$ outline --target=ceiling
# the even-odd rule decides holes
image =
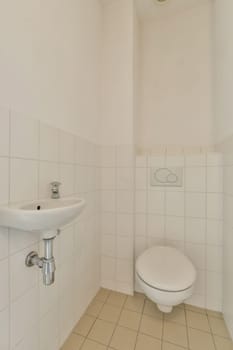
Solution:
[[[190,8],[202,5],[202,4],[207,2],[211,2],[213,0],[166,0],[165,2],[161,2],[161,3],[156,0],[136,0],[137,9],[138,15],[141,20],[155,20],[165,16],[171,13],[182,11]]]

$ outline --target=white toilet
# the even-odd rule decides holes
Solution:
[[[156,303],[159,309],[163,312],[168,313],[172,311],[173,306],[177,305],[183,302],[193,294],[193,286],[196,279],[196,270],[189,258],[173,247],[165,246],[155,246],[143,252],[137,259],[136,264],[136,275],[140,286],[149,299]]]

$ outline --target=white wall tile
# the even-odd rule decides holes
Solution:
[[[117,281],[126,282],[131,281],[133,277],[133,265],[130,261],[124,260],[117,260],[116,273],[116,275]]]
[[[9,335],[10,331],[9,326],[9,309],[6,309],[0,312],[0,346],[1,350],[9,350]]]
[[[191,155],[186,155],[185,159],[185,163],[186,167],[193,167],[200,166],[202,167],[206,165],[206,155],[204,154],[189,154]]]
[[[75,169],[74,165],[70,164],[61,164],[60,167],[60,180],[61,184],[60,189],[61,196],[69,196],[73,194],[75,190]]]
[[[206,292],[208,297],[206,301],[206,307],[213,310],[220,311],[222,310],[222,276],[220,273],[212,272],[208,272],[207,277],[207,283],[206,281],[207,288]]]
[[[10,114],[9,110],[5,109],[0,107],[0,156],[8,156],[9,154],[9,114]]]
[[[186,253],[188,256],[192,261],[196,268],[199,269],[204,270],[205,268],[205,245],[195,244],[186,243],[185,249]]]
[[[101,149],[101,163],[102,167],[115,167],[116,165],[116,148],[112,146],[102,146]]]
[[[221,194],[209,193],[207,195],[207,217],[210,219],[217,219],[221,220],[222,219],[223,209],[222,196]]]
[[[206,163],[207,161],[207,166],[214,166],[221,167],[223,164],[223,157],[221,153],[214,152],[210,153],[212,152],[208,153],[207,152]]]
[[[136,214],[135,219],[135,236],[146,236],[147,218],[146,214]]]
[[[147,168],[136,168],[135,181],[135,185],[136,189],[141,190],[146,190],[147,188]]]
[[[102,281],[111,280],[115,280],[116,268],[116,261],[115,259],[110,257],[106,257],[102,256],[101,259],[101,277]]]
[[[132,238],[134,231],[134,216],[131,214],[117,214],[117,225],[116,223],[117,231],[117,235],[126,236],[131,236]]]
[[[0,203],[4,203],[8,202],[9,198],[9,162],[7,158],[0,158],[0,172],[1,176],[0,189]]]
[[[167,216],[166,219],[166,239],[182,241],[184,241],[184,218]]]
[[[146,213],[147,209],[147,192],[145,191],[136,191],[135,194],[135,212],[138,213]]]
[[[134,209],[134,192],[132,191],[122,190],[118,190],[117,193],[117,211],[120,213],[133,213]]]
[[[74,225],[72,224],[73,225],[69,225],[65,228],[61,230],[59,238],[60,240],[60,255],[61,263],[65,261],[69,258],[74,254]]]
[[[164,216],[152,215],[148,215],[148,235],[152,237],[159,238],[164,238],[165,232],[165,218]]]
[[[36,120],[31,118],[25,117],[16,113],[12,112],[11,115],[11,144],[10,149],[12,157],[17,157],[33,159],[38,159],[39,153],[39,122]]]
[[[101,233],[105,235],[114,235],[116,232],[116,217],[115,213],[112,213],[104,212],[102,213],[101,214]]]
[[[147,155],[137,155],[136,158],[136,165],[137,169],[139,167],[147,167]]]
[[[9,238],[8,229],[6,228],[0,227],[0,261],[8,256]]]
[[[191,218],[186,218],[185,223],[185,240],[190,243],[200,243],[205,244],[206,238],[206,223],[205,219]]]
[[[67,163],[75,163],[75,136],[69,133],[59,130],[59,158],[60,162]]]
[[[39,165],[39,193],[38,195],[40,199],[47,198],[51,197],[51,182],[60,180],[59,167],[58,163],[50,162],[45,162],[41,161]]]
[[[148,156],[148,167],[158,167],[156,166],[161,167],[159,166],[163,167],[165,166],[165,162],[166,160],[165,153],[164,155],[150,156]]]
[[[31,327],[28,331],[26,335],[22,341],[13,349],[15,350],[39,350],[39,339],[38,328],[36,327]]]
[[[9,303],[9,276],[8,259],[6,259],[0,261],[0,273],[1,279],[0,298],[0,311],[1,311],[7,307]]]
[[[223,241],[223,222],[218,220],[207,220],[207,227],[206,240],[207,244],[212,245],[222,245]]]
[[[185,187],[186,191],[193,192],[205,192],[206,190],[206,168],[202,167],[190,167],[185,169]]]
[[[167,192],[166,195],[166,214],[172,216],[184,216],[184,194],[180,192]]]
[[[133,255],[133,250],[134,248],[132,243],[133,243],[132,239],[129,237],[117,237],[117,258],[120,259],[127,259],[131,261],[132,261]]]
[[[206,195],[201,193],[186,193],[185,202],[186,203],[185,208],[185,212],[187,216],[187,217],[200,218],[204,218],[206,215]]]
[[[115,191],[102,191],[101,194],[101,201],[102,211],[110,212],[114,212],[116,208],[116,195]]]
[[[185,160],[183,155],[167,155],[166,160],[166,166],[169,167],[183,167],[185,163]]]
[[[11,324],[11,343],[14,347],[26,334],[30,328],[33,324],[38,327],[39,313],[39,305],[38,301],[39,299],[38,288],[36,287],[31,289],[25,294],[12,303],[10,320]]]
[[[40,321],[40,350],[55,350],[59,348],[59,316],[57,308],[54,308],[54,309],[47,313]]]
[[[9,232],[9,251],[10,255],[14,254],[19,251],[27,247],[31,246],[40,240],[40,234],[38,233],[33,233],[14,229],[10,229]]]
[[[25,264],[25,259],[28,253],[32,251],[38,251],[38,245],[34,245],[15,254],[10,257],[10,280],[11,296],[11,300],[15,300],[22,295],[28,290],[34,286],[38,283],[38,273],[41,272],[37,267],[28,268]]]
[[[32,200],[37,198],[38,188],[38,161],[18,159],[12,159],[10,169],[11,173],[10,178],[10,201],[15,202],[25,200]]]
[[[117,182],[116,180],[117,189],[122,190],[132,190],[134,186],[134,170],[133,168],[125,167],[123,168],[117,168]]]
[[[102,235],[101,244],[102,247],[101,248],[102,255],[109,257],[115,257],[116,255],[116,240],[115,236],[109,235]]]
[[[54,162],[58,162],[59,158],[59,130],[48,125],[41,123],[40,124],[40,160],[45,160]]]
[[[206,267],[208,271],[211,271],[221,273],[222,271],[222,247],[220,246],[209,246],[208,244],[206,251]]]
[[[104,190],[112,190],[116,189],[116,172],[115,168],[102,168],[101,171],[101,189]]]
[[[132,145],[118,145],[116,151],[116,163],[117,167],[133,167],[134,165],[134,150]]]
[[[222,168],[220,167],[207,167],[207,192],[222,193],[223,191],[223,179]]]
[[[165,193],[162,191],[148,191],[148,213],[151,213],[164,215],[165,213]],[[171,205],[169,202],[169,207],[170,209]]]

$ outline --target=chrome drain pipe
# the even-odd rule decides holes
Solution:
[[[54,237],[47,239],[43,239],[44,243],[44,257],[39,257],[38,253],[33,251],[28,254],[26,258],[25,263],[27,267],[38,266],[42,271],[43,277],[43,281],[44,285],[48,286],[54,283],[55,279],[55,272],[56,268],[55,264],[55,260],[53,256],[53,241],[55,237]]]

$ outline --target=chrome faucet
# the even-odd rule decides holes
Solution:
[[[61,184],[61,183],[57,181],[54,181],[50,183],[51,187],[51,198],[54,199],[59,199],[60,197],[59,188]]]

